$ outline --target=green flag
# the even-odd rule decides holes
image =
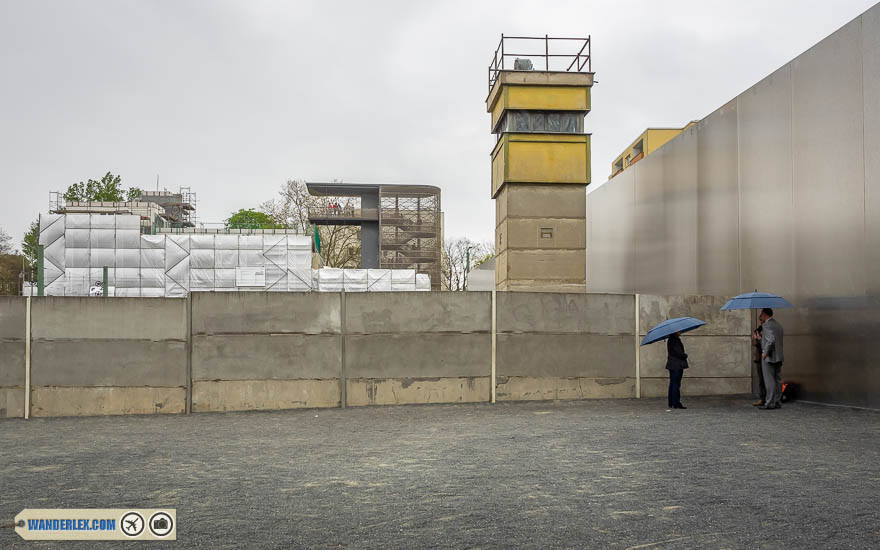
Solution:
[[[321,251],[321,244],[319,232],[317,226],[314,226],[314,241],[316,250],[320,255]]]

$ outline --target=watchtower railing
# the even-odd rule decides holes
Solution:
[[[506,36],[502,35],[498,47],[495,51],[493,59],[488,68],[488,86],[491,91],[500,71],[507,70],[518,70],[508,58],[534,60],[532,70],[539,70],[559,72],[591,72],[591,37],[550,37],[546,35],[542,37],[530,37]],[[573,44],[569,51],[559,53],[562,44],[566,45]],[[528,41],[524,51],[518,51],[524,46],[515,41]],[[543,46],[543,53],[537,48],[532,52],[532,45]],[[557,46],[551,54],[551,46],[555,44]],[[510,51],[512,46],[515,51]]]

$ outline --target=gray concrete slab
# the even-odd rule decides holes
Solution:
[[[640,334],[643,335],[654,326],[668,319],[687,316],[695,317],[708,323],[693,333],[706,336],[712,335],[721,336],[748,336],[750,332],[750,317],[751,313],[747,310],[729,311],[721,311],[721,307],[728,301],[728,297],[716,296],[668,296],[640,295],[639,299],[640,315]]]
[[[275,412],[17,420],[1,421],[4,445],[0,445],[0,518],[5,524],[24,508],[175,507],[179,526],[175,548],[515,548],[691,548],[876,548],[879,540],[876,497],[880,488],[880,413],[791,403],[776,411],[756,411],[745,399],[691,398],[685,411],[666,412],[663,399],[356,408]],[[10,529],[0,529],[0,548],[93,548],[94,543],[25,543]],[[132,548],[131,542],[107,542],[101,548]]]
[[[26,299],[22,297],[0,296],[0,341],[10,339],[25,339],[26,305]]]
[[[686,335],[682,339],[688,358],[689,365],[688,374],[693,376],[710,377],[750,377],[751,353],[750,343],[747,337]],[[667,359],[666,341],[640,347],[640,376],[654,376],[667,377],[667,372],[665,368]]]
[[[603,334],[633,334],[635,327],[634,320],[635,314],[634,295],[512,292],[496,293],[498,331],[517,333],[580,333]]]
[[[499,376],[611,378],[635,377],[635,344],[633,336],[610,336],[590,334],[498,334],[497,339],[497,372]]]
[[[26,343],[23,341],[19,342],[11,341],[0,341],[0,387],[7,386],[23,385],[25,380],[25,363]]]
[[[341,344],[339,335],[269,334],[224,334],[211,336],[197,335],[193,337],[192,375],[194,380],[273,380],[296,379],[322,379],[339,378],[341,369]]]
[[[32,384],[36,386],[148,386],[157,387],[186,386],[186,343],[181,341],[93,340],[75,340],[71,341],[37,341],[32,344]]]
[[[239,333],[273,333],[340,334],[340,297],[338,293],[254,292],[219,292],[215,293],[193,293],[192,329],[194,334]]]
[[[491,334],[439,334],[427,333],[405,334],[352,335],[346,337],[346,378],[423,378],[488,376],[491,371]]]
[[[460,293],[450,292],[414,293],[387,292],[383,293],[346,293],[346,334],[357,334],[435,332],[488,333],[491,329],[491,292],[476,292]]]
[[[32,330],[34,339],[129,339],[162,340],[170,339],[185,340],[187,332],[185,301],[160,298],[124,298],[102,299],[91,297],[44,297],[32,299]]]

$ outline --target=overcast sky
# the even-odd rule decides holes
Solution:
[[[191,186],[198,194],[200,220],[219,223],[233,211],[273,198],[285,180],[410,183],[441,186],[447,235],[494,240],[494,210],[490,197],[489,118],[485,111],[487,67],[501,35],[592,36],[596,81],[585,130],[592,133],[593,182],[605,182],[613,158],[647,126],[677,126],[701,118],[873,5],[875,0],[793,1],[558,1],[366,2],[121,0],[52,2],[0,0],[0,225],[19,242],[29,222],[48,209],[49,192],[111,171],[122,176],[124,185],[154,190],[158,173],[161,187]]]

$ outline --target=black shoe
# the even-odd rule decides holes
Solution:
[[[773,410],[777,408],[778,407],[772,406],[768,406],[764,405],[766,406],[757,407],[761,410]]]
[[[782,409],[781,404],[776,404],[774,408],[777,409]]]
[[[676,405],[672,408],[681,409],[685,409],[688,408],[683,405],[683,404],[680,404]]]

